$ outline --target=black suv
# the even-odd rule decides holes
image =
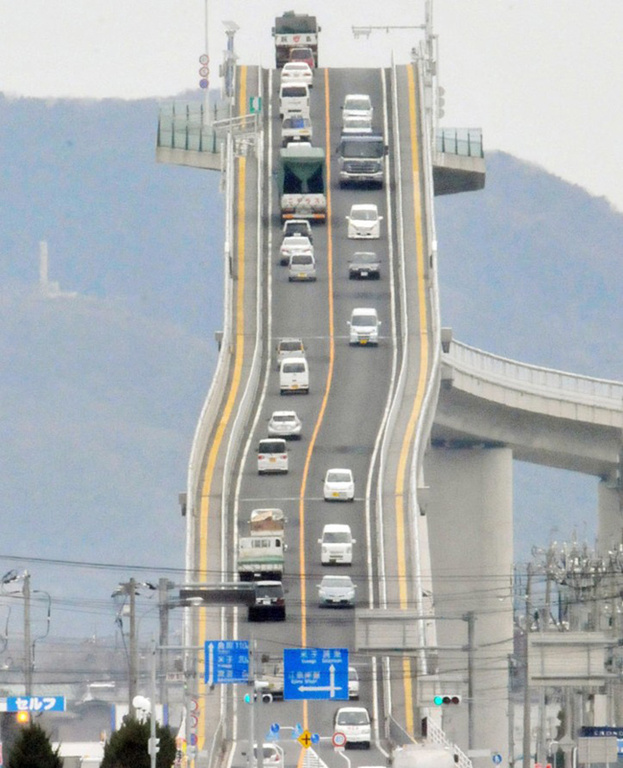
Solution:
[[[272,620],[277,621],[285,621],[286,617],[285,597],[285,593],[282,582],[278,581],[259,581],[254,584],[254,596],[252,604],[248,608],[248,621]]]

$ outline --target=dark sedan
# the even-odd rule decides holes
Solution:
[[[372,252],[356,252],[349,262],[349,279],[380,279],[380,265],[379,260],[376,254]]]

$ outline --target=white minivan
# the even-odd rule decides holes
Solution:
[[[289,392],[308,394],[309,390],[309,370],[307,361],[305,357],[293,357],[286,358],[280,363],[279,374],[280,395]]]
[[[347,322],[350,328],[349,341],[350,345],[378,345],[379,329],[382,321],[379,321],[377,312],[375,308],[355,308],[352,312],[350,321]]]
[[[357,541],[353,539],[350,526],[345,524],[328,524],[323,527],[322,536],[318,541],[321,545],[321,561],[322,565],[340,564],[348,565],[352,565],[352,553],[353,545]]]
[[[258,459],[258,474],[271,473],[288,473],[288,452],[285,439],[281,438],[268,438],[259,440],[257,459]]]
[[[309,88],[306,84],[302,83],[293,84],[289,83],[282,83],[279,90],[279,108],[280,116],[285,117],[295,115],[303,117],[309,117],[310,113],[310,93]]]

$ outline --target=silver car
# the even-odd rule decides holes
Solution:
[[[313,245],[308,237],[296,231],[294,234],[285,236],[280,247],[280,263],[282,266],[288,264],[291,256],[295,254],[310,254],[313,256],[314,252]]]
[[[319,594],[319,607],[336,607],[351,608],[355,606],[355,602],[356,586],[349,576],[328,575],[323,577],[321,582],[318,586]]]
[[[274,411],[268,422],[268,433],[272,436],[277,436],[285,438],[290,438],[299,439],[301,435],[302,425],[300,420],[295,411]]]
[[[288,278],[290,282],[295,281],[316,281],[316,264],[315,259],[312,253],[295,253],[290,256],[289,265],[289,271]]]

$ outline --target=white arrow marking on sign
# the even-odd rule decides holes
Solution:
[[[213,686],[214,668],[213,647],[213,643],[208,643],[208,684]]]
[[[330,698],[334,697],[336,692],[342,690],[342,686],[335,686],[335,667],[332,663],[329,668],[329,686],[299,686],[298,690],[302,692],[307,691],[330,691]]]

